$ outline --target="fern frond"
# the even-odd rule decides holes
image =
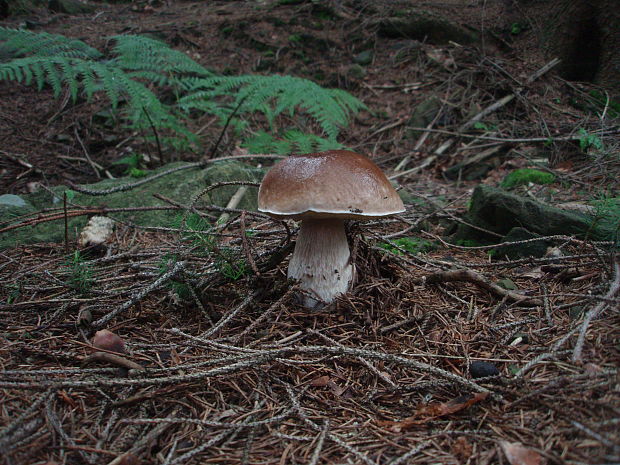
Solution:
[[[81,66],[77,68],[77,73],[81,78],[83,88],[86,94],[87,99],[90,100],[96,91],[97,89],[97,84],[96,77],[93,70],[91,66]]]
[[[239,113],[245,113],[262,112],[271,120],[286,110],[291,114],[300,110],[307,113],[318,122],[321,128],[329,139],[336,139],[341,127],[347,126],[351,114],[366,107],[363,103],[348,93],[337,89],[326,89],[306,79],[296,77],[275,75],[271,76],[259,76],[245,75],[236,77],[222,76],[216,76],[203,79],[193,80],[190,92],[200,92],[203,98],[210,99],[231,96],[236,91],[235,97],[230,106],[232,109],[242,102]],[[185,103],[195,101],[192,97],[188,97]],[[266,104],[271,108],[266,111]]]
[[[40,89],[47,80],[47,74],[58,74],[49,71],[49,66],[55,66],[59,61],[66,60],[62,58],[55,60],[47,58],[33,57],[28,57],[17,59],[7,63],[0,64],[0,79],[7,80],[14,80],[20,82],[24,81],[29,84],[34,74]],[[57,82],[60,78],[56,76]]]
[[[42,32],[39,33],[25,30],[0,27],[0,47],[5,54],[16,58],[25,56],[54,57],[60,56],[65,57],[89,59],[99,59],[102,55],[99,51],[89,46],[80,40],[68,38],[64,36]]]
[[[73,66],[66,61],[60,64],[60,68],[62,71],[62,76],[67,85],[69,89],[72,100],[75,101],[77,100],[78,92],[78,66]]]
[[[338,104],[348,109],[349,113],[355,113],[368,108],[361,101],[349,93],[341,89],[329,89],[329,92]]]
[[[218,117],[222,124],[230,118],[230,127],[236,137],[248,133],[249,115],[258,114],[266,119],[272,130],[280,115],[304,113],[317,122],[325,138],[298,130],[288,130],[280,138],[258,131],[243,144],[252,150],[286,153],[294,151],[306,152],[340,147],[336,139],[341,128],[347,125],[351,115],[366,106],[344,90],[326,89],[309,80],[290,76],[217,76],[191,59],[184,53],[170,48],[163,42],[145,37],[124,35],[114,37],[113,57],[104,59],[102,54],[80,41],[53,34],[31,32],[0,27],[0,56],[14,57],[8,62],[0,63],[0,80],[12,80],[29,84],[35,81],[40,90],[48,83],[57,97],[65,86],[75,101],[81,91],[89,99],[100,92],[105,94],[113,107],[121,110],[129,127],[143,130],[147,135],[157,131],[160,139],[173,145],[186,147],[198,141],[197,136],[191,133],[181,120],[204,112]],[[165,105],[149,87],[173,89],[178,100],[172,105]]]
[[[172,76],[162,74],[158,72],[146,70],[140,71],[130,71],[125,73],[132,79],[141,80],[141,81],[148,82],[155,86],[160,87],[170,86],[175,87],[179,86],[180,81]]]
[[[298,153],[307,153],[344,148],[344,146],[333,140],[322,138],[313,134],[309,134],[298,130],[291,130],[284,133],[283,137],[277,138],[271,134],[264,131],[259,131],[251,137],[245,140],[241,145],[252,153],[268,153],[287,154],[295,152]]]
[[[290,153],[291,144],[285,141],[276,139],[273,135],[264,131],[259,131],[254,135],[244,140],[241,146],[246,149],[251,153],[274,153],[283,154]]]
[[[96,89],[97,90],[103,89],[115,109],[118,105],[122,87],[121,81],[124,73],[120,69],[100,63],[90,63],[93,73],[99,78]]]
[[[117,56],[113,63],[126,70],[155,73],[161,76],[172,75],[178,76],[189,75],[204,77],[212,76],[212,73],[190,58],[184,53],[171,48],[164,42],[143,36],[125,35],[111,37],[117,42],[113,50]]]
[[[198,111],[212,114],[219,117],[221,119],[225,119],[229,112],[219,103],[215,100],[214,96],[211,92],[203,91],[199,91],[179,98],[175,106],[179,111],[188,114],[193,111]]]

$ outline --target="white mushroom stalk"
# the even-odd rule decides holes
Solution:
[[[351,261],[350,253],[344,226],[344,220],[338,218],[330,219],[308,219],[302,221],[294,252],[289,264],[288,277],[300,281],[300,287],[304,292],[301,296],[302,304],[309,308],[319,308],[333,301],[336,296],[346,293],[351,286],[354,276],[354,267]]]

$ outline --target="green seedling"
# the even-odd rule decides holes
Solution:
[[[113,162],[112,161],[112,165],[125,165],[126,167],[124,174],[136,178],[145,177],[148,173],[147,171],[141,168],[144,162],[144,158],[142,154],[137,153],[133,153]]]
[[[181,300],[186,300],[190,298],[192,294],[189,286],[185,283],[181,281],[170,279],[166,285],[166,287],[176,294]],[[160,260],[158,264],[159,274],[161,275],[165,273],[172,267],[175,265],[179,258],[176,254],[165,254]]]
[[[94,282],[92,268],[91,264],[84,259],[79,251],[75,251],[65,262],[65,268],[69,274],[68,281],[68,285],[77,292],[82,295],[87,295],[93,287]]]
[[[513,35],[517,35],[524,31],[524,26],[517,22],[513,23],[512,23],[510,27],[510,33]]]
[[[429,241],[415,237],[406,237],[402,238],[399,238],[389,242],[380,243],[378,246],[397,255],[403,255],[403,252],[399,248],[404,250],[412,254],[427,252],[436,248],[435,244]]]
[[[225,247],[219,249],[218,256],[216,260],[216,267],[223,276],[233,281],[235,281],[249,274],[249,269],[245,260],[238,258],[232,249]]]
[[[21,294],[21,287],[18,283],[13,283],[2,287],[4,287],[7,295],[6,300],[6,305],[10,305],[17,301]]]
[[[213,252],[216,245],[215,237],[210,232],[212,231],[212,227],[208,220],[195,213],[190,213],[187,216],[183,225],[183,215],[179,215],[173,223],[173,227],[179,228],[185,230],[182,234],[182,239],[188,242],[199,250],[199,253],[207,254]]]
[[[593,148],[599,151],[603,149],[603,145],[602,141],[598,135],[588,133],[584,128],[580,128],[578,132],[580,136],[579,141],[580,149],[585,152],[589,150],[587,149]]]
[[[491,123],[486,123],[479,121],[474,123],[473,128],[485,131],[491,131],[497,129],[497,126]]]

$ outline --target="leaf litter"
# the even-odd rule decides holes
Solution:
[[[620,326],[618,319],[618,263],[606,245],[564,237],[553,239],[561,254],[541,259],[491,261],[485,249],[461,247],[441,242],[442,224],[462,215],[472,182],[441,183],[445,168],[480,151],[468,137],[458,139],[453,157],[431,155],[454,136],[438,132],[411,138],[406,127],[412,105],[423,103],[431,88],[446,103],[440,126],[454,133],[469,114],[512,92],[519,98],[493,116],[494,136],[509,140],[511,158],[499,159],[485,182],[499,181],[507,170],[536,155],[535,140],[545,128],[560,136],[590,120],[559,102],[567,85],[578,96],[585,90],[547,75],[524,90],[519,86],[523,69],[533,72],[545,63],[490,59],[469,46],[419,44],[424,54],[400,55],[382,37],[367,36],[379,44],[368,76],[358,81],[342,74],[330,75],[343,57],[317,53],[308,73],[323,71],[386,114],[361,114],[345,137],[358,151],[369,151],[388,173],[412,153],[398,180],[416,200],[399,219],[361,224],[350,231],[360,278],[352,291],[323,312],[310,312],[296,305],[294,285],[286,280],[286,257],[296,230],[247,211],[242,223],[234,212],[217,239],[261,272],[247,274],[234,281],[177,234],[145,230],[130,223],[120,224],[104,256],[89,258],[89,287],[74,284],[62,245],[50,244],[23,246],[3,251],[0,267],[0,450],[8,463],[171,464],[193,463],[242,464],[320,463],[421,464],[556,463],[610,463],[620,461],[618,377]],[[21,190],[47,160],[36,157],[58,150],[58,143],[41,136],[41,126],[56,134],[89,120],[92,108],[70,107],[56,116],[56,103],[42,102],[50,97],[11,87],[2,91],[12,102],[1,128],[14,121],[21,131],[6,130],[8,145],[27,154],[34,169],[21,178],[23,165],[2,159],[7,176]],[[186,25],[161,26],[158,16],[142,16],[136,22],[204,47],[210,57],[225,65],[233,54],[248,72],[261,56],[246,43],[273,38],[275,20],[256,19],[247,3],[228,2],[207,19],[214,30],[225,21],[251,21],[250,36],[216,43],[212,36],[195,37]],[[607,159],[559,160],[556,176],[594,194],[619,168]],[[380,244],[411,234],[419,226],[438,247],[422,254]],[[90,344],[96,331],[105,329],[121,337],[126,348],[119,361]],[[55,160],[53,180],[66,169],[72,180],[88,180],[86,161]],[[493,363],[501,375],[473,379],[467,368],[475,361]],[[119,31],[125,14],[109,14],[100,37]],[[61,25],[51,23],[49,28],[82,34],[84,25],[71,16]],[[493,285],[499,277],[512,280],[519,292],[510,295]],[[286,8],[284,17],[309,15],[308,4]],[[190,3],[179,2],[176,13],[196,17]],[[71,157],[82,157],[82,146],[61,147]],[[466,280],[453,280],[455,269],[468,271]],[[543,185],[527,195],[550,195]],[[206,205],[205,212],[218,215],[224,210]],[[132,138],[135,151],[150,149]],[[93,154],[103,164],[110,151]],[[572,199],[574,190],[554,194]],[[334,36],[350,29],[327,29]],[[612,143],[604,127],[600,138]]]

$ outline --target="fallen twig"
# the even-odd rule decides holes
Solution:
[[[107,464],[110,465],[123,465],[127,463],[133,463],[129,458],[134,457],[147,447],[170,427],[172,423],[162,423],[157,425],[142,438],[128,451],[120,455]],[[175,408],[170,416],[173,417],[177,415],[178,408]]]
[[[361,357],[356,357],[366,366],[377,376],[392,388],[397,389],[398,387],[392,380],[379,370],[367,360]],[[318,331],[311,329],[307,330],[311,334],[317,335],[326,341],[339,347],[344,347],[336,341]]]
[[[372,461],[367,455],[362,453],[356,448],[345,442],[338,436],[328,431],[325,426],[321,427],[311,420],[310,420],[301,407],[298,397],[295,394],[290,386],[285,385],[286,390],[296,411],[303,422],[321,434],[325,434],[329,439],[355,456],[360,460],[369,465],[377,465],[376,462]]]
[[[144,370],[145,368],[141,365],[126,358],[122,356],[106,352],[99,351],[91,354],[85,357],[82,361],[82,365],[86,365],[93,362],[100,362],[109,363],[123,367],[129,369]]]
[[[345,347],[321,346],[305,346],[303,347],[287,347],[269,350],[257,350],[251,353],[239,355],[234,363],[204,371],[193,373],[169,376],[137,379],[101,379],[57,380],[43,379],[34,383],[28,382],[20,382],[0,381],[0,388],[25,389],[32,389],[39,390],[51,387],[57,388],[72,387],[140,386],[163,385],[199,381],[209,378],[226,375],[250,368],[275,360],[296,355],[313,355],[341,357],[349,356],[360,357],[371,360],[379,360],[428,373],[460,385],[468,389],[478,392],[490,392],[487,388],[456,374],[428,364],[397,355],[368,350]]]
[[[527,296],[508,290],[488,281],[479,274],[471,270],[455,270],[453,271],[443,271],[434,273],[426,277],[426,282],[432,284],[441,282],[462,281],[471,282],[501,297],[506,297],[522,305],[535,306],[543,305],[540,299]]]
[[[92,323],[93,329],[98,329],[104,326],[109,321],[138,302],[151,292],[160,287],[177,274],[183,270],[185,266],[185,262],[181,261],[174,264],[174,266],[163,274],[156,280],[148,286],[138,292],[133,294],[129,300],[104,316]]]
[[[597,317],[600,313],[604,311],[608,304],[606,301],[602,301],[589,311],[588,311],[581,325],[578,338],[573,352],[572,361],[575,362],[582,360],[582,352],[586,334],[591,321]],[[613,298],[620,291],[620,257],[616,257],[614,264],[614,278],[607,293],[606,293],[605,298],[609,299]]]
[[[240,304],[233,308],[228,312],[220,318],[216,325],[211,328],[203,333],[200,337],[203,338],[208,338],[212,336],[222,329],[222,328],[240,312],[245,309],[261,295],[265,291],[262,289],[257,289],[246,297]]]

